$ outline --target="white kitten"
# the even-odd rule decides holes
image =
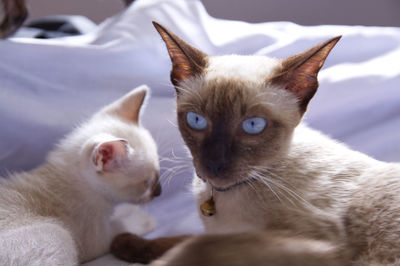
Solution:
[[[29,172],[15,174],[6,179],[0,179],[0,265],[75,265],[90,260],[106,253],[109,249],[110,242],[114,234],[109,221],[114,206],[121,202],[140,203],[147,202],[162,192],[158,181],[159,165],[156,145],[149,132],[139,124],[139,112],[149,88],[144,86],[134,90],[94,115],[92,119],[71,133],[49,154],[45,163],[40,167]],[[137,209],[137,215],[141,215],[139,221],[145,228],[138,228],[138,233],[143,233],[155,224],[153,218]]]

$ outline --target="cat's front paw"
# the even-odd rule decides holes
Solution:
[[[118,258],[129,262],[142,263],[146,264],[153,260],[154,256],[151,248],[150,241],[140,237],[134,234],[128,233],[123,233],[116,236],[113,240],[111,246],[111,253]]]

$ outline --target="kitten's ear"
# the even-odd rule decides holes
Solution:
[[[153,21],[153,25],[161,36],[165,43],[167,47],[168,52],[172,62],[171,81],[175,86],[179,96],[179,88],[176,86],[183,80],[201,74],[206,66],[208,56],[203,52],[190,45],[170,31],[158,23]]]
[[[108,141],[100,143],[94,148],[92,155],[92,161],[97,172],[111,172],[118,168],[123,160],[127,157],[128,151],[127,142],[123,140],[115,140],[111,141]]]
[[[148,86],[143,85],[133,90],[121,98],[111,104],[104,109],[103,112],[115,115],[125,120],[138,124],[141,107],[142,107],[149,90]]]
[[[287,58],[282,61],[282,71],[277,76],[273,78],[271,82],[280,84],[284,86],[286,90],[288,90],[295,94],[299,100],[300,109],[303,113],[307,108],[308,103],[314,95],[318,87],[318,83],[317,76],[327,57],[332,49],[342,36],[338,36],[313,47],[306,51]]]

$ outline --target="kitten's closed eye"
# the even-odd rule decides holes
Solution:
[[[248,134],[253,135],[261,133],[265,128],[267,124],[267,120],[265,118],[259,117],[253,117],[255,118],[250,118],[245,120],[242,124],[242,129]]]

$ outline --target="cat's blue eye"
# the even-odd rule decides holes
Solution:
[[[190,127],[196,130],[204,130],[207,126],[207,120],[202,116],[196,113],[192,112],[188,112],[186,116],[187,122]]]
[[[245,120],[242,124],[242,128],[247,134],[251,134],[252,135],[257,134],[263,131],[267,124],[267,120],[263,118],[259,117],[254,117],[256,118],[250,118]]]

